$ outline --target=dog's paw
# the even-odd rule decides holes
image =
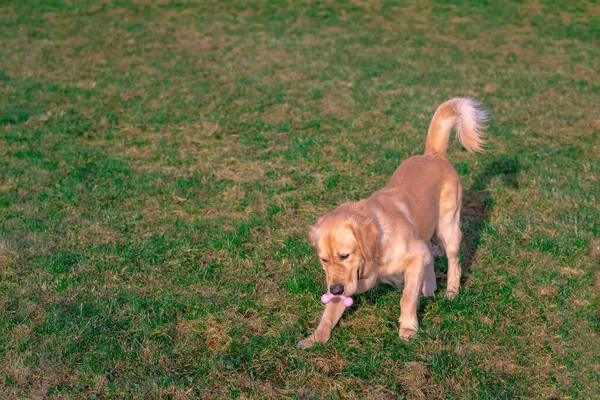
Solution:
[[[314,339],[311,335],[311,337],[305,339],[298,342],[297,344],[297,348],[303,350],[301,349],[306,349],[312,347],[315,343]]]
[[[329,340],[330,336],[330,330],[326,329],[320,329],[315,331],[313,335],[303,340],[298,342],[297,347],[300,349],[305,349],[311,347],[317,343],[323,345]]]
[[[458,290],[447,290],[444,296],[445,298],[449,300],[453,300],[456,296],[458,294]]]
[[[407,340],[413,338],[417,336],[417,331],[412,329],[406,328],[401,328],[399,331],[399,333],[400,339],[405,340]]]

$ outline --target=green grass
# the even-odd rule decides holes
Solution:
[[[600,8],[594,1],[502,2],[294,2],[90,1],[0,1],[0,397],[5,398],[404,398],[591,398],[600,397],[600,234],[599,230],[600,128]],[[448,156],[463,178],[464,192],[462,263],[469,272],[458,299],[449,302],[439,294],[420,303],[420,337],[409,343],[398,340],[399,291],[383,285],[355,298],[356,304],[342,319],[327,345],[301,352],[294,346],[316,327],[322,307],[323,277],[304,227],[341,202],[363,198],[385,184],[401,160],[423,151],[428,124],[436,106],[454,96],[474,96],[492,111],[489,152],[470,156],[453,141]],[[435,264],[443,290],[446,259],[440,257]]]

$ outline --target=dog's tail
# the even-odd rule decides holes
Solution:
[[[460,143],[470,152],[483,152],[483,147],[485,144],[483,133],[484,126],[488,119],[488,113],[483,109],[481,105],[474,100],[469,98],[454,98],[439,106],[434,115],[430,125],[426,142],[425,155],[432,154],[445,155],[451,130],[455,127],[457,137]]]

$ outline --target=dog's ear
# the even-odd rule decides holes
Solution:
[[[378,237],[378,232],[373,222],[369,218],[361,221],[356,221],[353,225],[353,231],[365,259],[365,260],[370,263],[374,261]]]
[[[316,226],[312,225],[307,225],[307,231],[310,243],[314,246],[316,246],[316,236],[317,230]]]

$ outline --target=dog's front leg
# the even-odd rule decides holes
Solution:
[[[318,326],[313,334],[309,337],[303,340],[299,341],[297,345],[299,349],[303,349],[311,347],[316,343],[324,344],[329,340],[332,330],[339,320],[344,312],[345,306],[340,298],[335,298],[325,305],[325,310]]]
[[[422,253],[409,258],[405,273],[405,285],[401,300],[401,315],[399,320],[400,324],[399,335],[401,339],[406,339],[416,336],[418,328],[417,310],[422,289],[424,277],[426,269],[430,268],[433,261],[428,249]]]

